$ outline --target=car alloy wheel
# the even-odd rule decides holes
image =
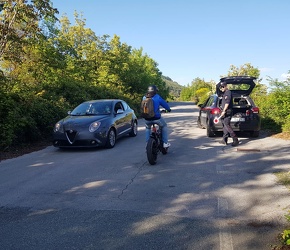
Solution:
[[[137,122],[135,121],[133,121],[131,130],[129,135],[132,137],[138,136],[137,135]]]
[[[108,133],[106,145],[107,148],[113,148],[115,146],[116,140],[116,134],[114,130],[114,129],[111,128]]]

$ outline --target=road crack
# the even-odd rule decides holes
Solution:
[[[126,188],[122,189],[121,193],[118,195],[118,199],[122,200],[121,197],[128,188],[134,181],[134,180],[139,174],[142,170],[146,163],[147,165],[147,162],[146,162],[144,162],[138,169],[137,173],[133,176],[125,187]]]

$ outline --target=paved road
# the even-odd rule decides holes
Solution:
[[[240,147],[223,146],[218,143],[220,137],[206,138],[206,131],[198,128],[196,123],[198,111],[197,107],[191,103],[172,103],[172,113],[164,115],[169,127],[171,147],[167,156],[160,155],[157,165],[152,166],[147,163],[144,140],[145,136],[144,123],[140,120],[138,137],[132,138],[128,137],[119,140],[113,149],[105,149],[59,150],[51,146],[43,150],[5,161],[0,162],[0,249],[105,249],[198,249],[237,250],[250,249],[271,249],[270,244],[275,243],[277,234],[284,228],[286,221],[284,217],[290,206],[289,192],[286,188],[276,183],[274,172],[289,170],[289,156],[290,142],[261,135],[259,139],[251,139],[242,134]]]

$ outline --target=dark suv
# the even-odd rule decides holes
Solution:
[[[216,94],[210,96],[204,104],[199,105],[200,109],[198,118],[197,123],[200,128],[206,128],[208,137],[213,137],[216,133],[214,132],[222,131],[223,127],[221,122],[218,118],[221,113],[221,105],[222,93],[219,88],[221,82],[226,82],[228,87],[232,91],[233,99],[233,115],[231,121],[231,125],[234,131],[242,131],[249,132],[251,137],[258,137],[260,132],[261,122],[259,113],[259,109],[252,100],[249,96],[256,84],[255,83],[256,78],[247,76],[232,76],[228,77],[220,78],[220,82],[216,86]]]

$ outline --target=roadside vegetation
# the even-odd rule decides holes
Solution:
[[[116,34],[112,38],[107,35],[97,36],[90,28],[86,27],[85,19],[76,12],[73,25],[65,15],[58,20],[55,15],[59,12],[52,7],[49,0],[41,0],[28,2],[7,0],[1,5],[0,14],[0,26],[2,33],[0,40],[0,121],[0,151],[6,150],[15,145],[35,142],[49,138],[55,122],[66,115],[67,111],[72,109],[85,100],[104,98],[121,98],[128,102],[138,114],[140,101],[146,90],[148,85],[153,84],[157,85],[161,95],[168,100],[194,101],[198,104],[204,102],[210,94],[214,92],[216,81],[206,82],[201,78],[196,78],[187,86],[182,86],[167,76],[163,76],[158,67],[158,63],[144,53],[142,48],[136,49],[125,43]],[[260,70],[248,63],[238,67],[231,65],[227,75],[248,75],[257,77],[258,81],[252,97],[259,107],[262,118],[262,125],[264,129],[268,129],[277,133],[284,132],[290,132],[290,78],[283,82],[269,78],[267,87],[261,83]]]
[[[290,229],[285,229],[278,237],[281,243],[281,246],[277,246],[273,249],[290,249]],[[278,183],[287,187],[289,190],[290,192],[290,171],[286,172],[280,172],[276,173],[276,176],[278,180]],[[285,217],[290,223],[290,211],[287,212],[289,213],[285,215]],[[286,248],[287,247],[289,248]]]
[[[280,244],[278,246],[277,244],[272,246],[272,249],[275,250],[283,250],[290,249],[290,228],[283,230],[278,236],[278,240]],[[278,183],[287,187],[290,192],[290,171],[287,172],[279,172],[275,173],[277,180]],[[288,222],[290,222],[290,209],[285,216],[285,217]]]
[[[56,17],[58,11],[52,7],[49,0],[26,1],[20,0],[7,0],[0,4],[0,115],[0,153],[16,145],[29,144],[50,138],[54,123],[66,115],[67,111],[86,100],[105,98],[121,98],[128,102],[138,115],[140,101],[146,90],[148,85],[153,84],[158,86],[160,94],[168,100],[194,101],[198,104],[204,102],[210,94],[215,92],[216,81],[205,82],[202,78],[196,78],[187,86],[181,86],[167,76],[163,76],[158,67],[158,63],[144,53],[142,48],[136,49],[125,43],[115,34],[113,38],[107,35],[97,36],[91,29],[86,27],[85,19],[76,12],[73,25],[65,15],[59,21]],[[257,85],[251,96],[260,109],[262,120],[262,128],[277,133],[290,134],[290,77],[281,82],[268,76],[267,86],[261,83],[260,70],[249,63],[239,66],[230,65],[229,71],[223,76],[240,75],[249,75],[257,78]],[[290,182],[289,172],[277,174],[280,183],[289,186]],[[285,230],[281,236],[284,245],[290,245],[290,230]],[[290,221],[290,216],[285,217]]]
[[[0,20],[1,35],[0,40],[0,124],[0,151],[5,150],[14,145],[42,140],[50,136],[54,123],[61,118],[65,116],[67,112],[85,100],[105,98],[120,98],[126,100],[138,113],[140,101],[149,84],[154,84],[158,86],[160,94],[167,98],[175,99],[174,92],[170,93],[156,62],[140,49],[136,49],[125,43],[121,42],[120,38],[116,35],[112,38],[107,35],[97,36],[91,29],[86,27],[85,20],[75,12],[75,25],[71,24],[67,17],[63,16],[59,21],[56,17],[57,10],[51,7],[49,0],[31,1],[29,5],[21,0],[7,0],[1,5]]]

